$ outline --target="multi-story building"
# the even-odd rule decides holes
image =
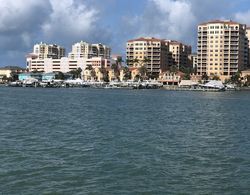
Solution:
[[[164,40],[151,37],[142,37],[140,38],[127,41],[127,45],[126,52],[127,57],[126,57],[128,61],[130,66],[139,67],[143,65],[147,67],[148,72],[155,74],[159,74],[161,69],[162,71],[166,70],[169,64],[169,51],[168,46],[165,42]],[[138,59],[135,61],[133,60]]]
[[[59,59],[65,56],[65,48],[62,47],[55,44],[48,44],[44,43],[40,42],[42,43],[36,44],[34,45],[33,49],[33,53],[35,56],[36,54],[39,59],[51,58],[54,59]]]
[[[188,56],[191,54],[192,50],[191,46],[186,45],[180,42],[172,40],[166,40],[166,44],[167,43],[169,47],[169,51],[172,53],[172,57],[174,65],[176,65],[178,69],[181,67],[187,67],[191,65],[189,62]]]
[[[248,40],[247,39],[248,45],[248,68],[250,68],[250,27],[247,27],[246,31],[246,35]]]
[[[198,58],[197,53],[193,53],[188,56],[189,62],[191,64],[192,68],[196,70],[197,68]]]
[[[198,25],[198,38],[197,51],[198,57],[197,70],[197,74],[200,75],[207,74],[209,77],[214,75],[218,76],[223,80],[229,78],[237,72],[237,71],[242,70],[246,67],[247,63],[246,40],[246,25],[231,21],[226,20],[224,21],[219,20],[215,20]]]
[[[27,66],[28,71],[39,71],[47,73],[50,72],[61,72],[65,73],[75,69],[80,68],[83,70],[89,65],[95,67],[99,67],[103,66],[105,67],[109,67],[111,63],[110,56],[110,48],[101,44],[94,44],[92,45],[85,42],[80,42],[72,46],[72,51],[69,55],[69,57],[54,58],[46,56],[38,55],[38,53],[31,53],[26,56]],[[41,53],[45,50],[42,49],[40,53]]]
[[[72,46],[72,50],[69,54],[69,58],[73,59],[82,58],[83,58],[102,57],[106,59],[110,59],[111,52],[111,48],[107,46],[100,43],[98,44],[90,44],[86,42],[81,41],[81,42],[76,43],[73,45]]]

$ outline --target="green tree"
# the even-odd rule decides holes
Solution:
[[[74,70],[69,71],[71,72],[69,73],[73,75],[73,78],[81,78],[81,74],[82,70],[81,68],[78,68]]]
[[[65,78],[65,77],[64,73],[63,73],[59,71],[59,72],[56,73],[55,78],[55,79],[64,80]]]
[[[92,70],[93,69],[92,65],[87,65],[86,70]]]
[[[131,79],[131,73],[128,67],[123,67],[122,70],[123,68],[124,76],[124,80],[128,80]]]
[[[202,76],[202,80],[203,80],[207,81],[209,78],[207,74],[205,72]]]
[[[102,68],[99,68],[99,70],[102,74],[103,75],[103,79],[105,82],[109,82],[109,79],[108,72],[104,67],[100,67]]]
[[[190,80],[191,78],[190,74],[186,73],[185,72],[184,79],[185,80]]]
[[[142,78],[145,79],[146,79],[147,75],[147,71],[148,72],[146,67],[145,66],[141,66],[139,69],[139,73]]]
[[[18,74],[14,72],[11,72],[9,80],[12,81],[17,81],[18,79]]]
[[[90,73],[92,79],[93,78],[95,81],[96,79],[96,72],[93,68]]]
[[[111,69],[113,69],[116,79],[120,79],[119,78],[120,73],[118,64],[112,64],[111,67]]]
[[[134,79],[136,81],[142,80],[142,77],[141,76],[137,74]]]
[[[237,74],[232,75],[230,79],[230,82],[239,86],[241,85],[241,74],[239,70],[238,72],[235,73]]]
[[[212,78],[212,80],[220,80],[220,78],[216,75],[215,74]]]
[[[178,67],[175,65],[173,65],[169,67],[170,74],[171,73],[177,73],[178,71]]]

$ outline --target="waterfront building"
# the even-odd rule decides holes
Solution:
[[[79,42],[72,45],[72,50],[69,54],[68,57],[71,59],[86,58],[88,59],[94,57],[101,57],[106,59],[110,59],[111,52],[111,48],[107,46],[100,43],[98,44],[92,44],[82,41]]]
[[[227,20],[215,20],[198,25],[198,36],[197,53],[198,57],[197,70],[197,75],[202,75],[206,74],[211,77],[215,75],[220,77],[220,79],[224,80],[230,78],[230,77],[246,67],[247,63],[246,30],[246,25],[231,21]]]
[[[188,57],[190,65],[191,63],[192,68],[196,70],[198,65],[197,66],[198,60],[198,58],[197,53],[192,53],[194,54],[190,54]]]
[[[45,58],[59,59],[63,57],[65,57],[65,48],[55,44],[50,44],[42,43],[42,42],[38,44],[35,44],[33,48],[33,52],[32,54],[36,55],[38,59],[47,59]]]
[[[6,66],[4,67],[0,67],[0,79],[4,78],[3,77],[9,78],[14,74],[16,74],[27,71],[23,68],[16,66]]]
[[[126,53],[127,57],[126,58],[128,61],[128,65],[134,67],[139,67],[143,65],[145,65],[148,71],[149,72],[153,74],[159,74],[161,69],[162,70],[166,70],[168,68],[169,64],[169,51],[168,46],[164,40],[151,37],[142,37],[140,38],[127,41]]]
[[[18,80],[23,81],[29,79],[43,80],[42,79],[42,73],[36,73],[29,72],[25,73],[22,73],[18,74]]]
[[[180,67],[187,67],[191,66],[188,56],[191,54],[192,50],[191,46],[185,44],[177,41],[171,40],[166,40],[166,44],[168,45],[169,51],[170,53],[171,51],[172,56],[171,56],[173,60],[173,65],[177,66],[178,69],[180,69]]]
[[[175,72],[165,71],[166,72],[161,72],[159,75],[158,81],[162,83],[164,85],[173,85],[177,86],[181,80],[184,76],[185,74],[180,71]]]
[[[43,55],[38,55],[38,53],[31,53],[26,56],[27,66],[28,71],[36,71],[48,73],[53,72],[61,72],[66,73],[79,68],[83,70],[89,65],[95,67],[99,67],[103,66],[105,67],[109,67],[111,63],[110,54],[110,48],[104,45],[100,44],[89,44],[85,42],[81,41],[81,42],[73,45],[72,50],[68,57],[55,58],[51,57],[47,57]]]
[[[250,27],[247,27],[246,32],[248,47],[248,68],[250,68]]]

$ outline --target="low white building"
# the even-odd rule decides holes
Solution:
[[[77,68],[81,68],[83,71],[87,66],[98,67],[109,67],[111,66],[111,62],[109,59],[105,59],[101,57],[95,57],[90,59],[84,58],[70,59],[66,57],[59,59],[45,58],[47,59],[35,59],[27,58],[27,68],[31,71],[42,71],[46,73],[53,72],[59,72],[59,71],[64,73],[69,72],[72,70],[76,70]]]

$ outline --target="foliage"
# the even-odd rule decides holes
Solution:
[[[116,79],[120,79],[119,78],[120,73],[118,64],[112,64],[111,67],[112,70],[113,68]]]
[[[90,73],[91,76],[95,81],[96,77],[96,73],[94,69],[92,69]]]
[[[212,80],[220,80],[220,78],[216,75],[215,74],[212,78]]]
[[[124,76],[124,80],[128,80],[131,79],[131,72],[130,72],[128,67],[123,67]]]
[[[245,86],[250,86],[250,75],[247,75],[246,78]]]
[[[186,80],[190,80],[191,78],[190,74],[186,73],[185,74],[183,79]]]
[[[64,80],[65,79],[65,75],[61,72],[57,72],[56,76],[55,74],[55,79]]]
[[[71,72],[69,73],[73,75],[73,78],[81,78],[81,74],[82,70],[81,68],[78,68],[74,70],[69,71]]]
[[[207,81],[209,78],[207,74],[205,72],[202,76],[202,80],[203,80]]]
[[[170,66],[169,71],[172,73],[177,73],[178,69],[179,68],[175,65],[171,65],[173,66]]]
[[[136,81],[142,80],[142,77],[141,76],[137,74],[134,79]]]
[[[109,82],[109,79],[108,72],[104,67],[100,67],[102,68],[99,68],[99,70],[102,74],[103,75],[103,79],[105,82]]]
[[[10,77],[8,80],[13,81],[17,81],[18,79],[18,74],[13,72],[11,72]]]
[[[92,70],[93,69],[92,65],[87,65],[86,70]]]
[[[238,71],[237,73],[231,76],[230,81],[232,84],[235,84],[239,86],[240,84],[241,86],[241,78],[240,74],[242,74]]]
[[[146,79],[147,75],[147,71],[148,72],[146,67],[145,66],[141,66],[139,69],[139,73],[142,78],[145,79]]]

